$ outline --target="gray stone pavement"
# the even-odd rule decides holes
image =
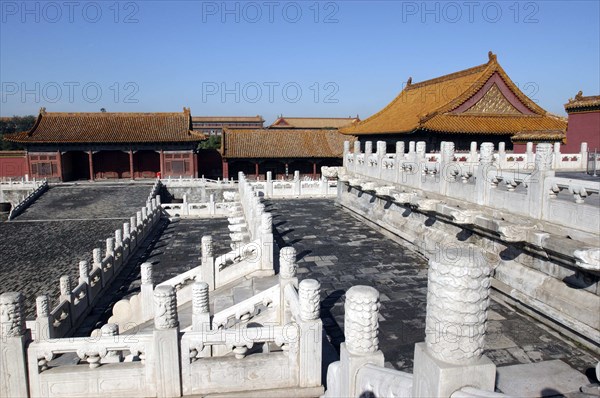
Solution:
[[[118,184],[88,183],[75,185],[53,186],[33,204],[14,220],[17,221],[46,220],[117,218],[128,218],[144,207],[152,184]]]
[[[381,293],[380,326],[380,347],[386,357],[386,366],[412,372],[414,343],[424,341],[427,282],[427,261],[381,233],[371,228],[334,204],[333,200],[322,199],[306,200],[281,200],[267,202],[266,210],[272,212],[276,240],[279,246],[294,246],[298,253],[298,279],[313,278],[321,282],[321,315],[327,335],[334,347],[339,351],[339,344],[344,341],[343,329],[344,325],[344,294],[351,286],[361,284],[375,287]],[[559,358],[584,374],[599,361],[597,357],[558,336],[529,317],[492,301],[485,354],[498,366],[538,362]]]
[[[92,261],[92,249],[98,247],[105,248],[106,238],[114,236],[114,232],[140,208],[144,206],[151,184],[122,185],[84,184],[73,186],[56,186],[51,188],[35,202],[22,214],[13,221],[0,223],[0,293],[11,291],[21,291],[26,296],[26,313],[31,318],[35,313],[35,299],[38,294],[49,293],[53,306],[58,303],[59,291],[59,277],[69,274],[75,282],[78,278],[78,262],[82,260]]]
[[[153,262],[153,277],[156,285],[200,265],[201,261],[201,238],[205,235],[212,235],[215,256],[219,256],[231,250],[229,246],[230,242],[227,218],[201,219],[188,219],[177,219],[169,222],[156,243],[143,261]]]

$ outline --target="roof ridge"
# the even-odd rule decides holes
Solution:
[[[183,116],[187,115],[183,112],[46,112],[42,114],[44,117],[53,116],[100,116],[104,117],[111,116],[146,116],[157,115],[161,116],[168,115],[174,115]]]
[[[357,119],[357,117],[296,117],[290,116],[292,117],[284,116],[277,119]]]
[[[462,77],[480,72],[489,66],[490,66],[490,62],[452,73],[416,83],[412,83],[406,86],[404,90],[410,90],[423,87],[432,84],[434,84]]]

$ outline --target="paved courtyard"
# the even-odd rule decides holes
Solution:
[[[59,277],[69,274],[75,282],[78,278],[78,262],[82,260],[91,261],[93,249],[97,247],[105,248],[106,237],[114,236],[115,229],[120,228],[125,221],[144,205],[151,185],[87,185],[52,187],[25,211],[13,221],[0,223],[0,292],[17,291],[24,293],[26,300],[26,312],[30,318],[35,315],[35,299],[38,294],[49,293],[53,306],[58,303],[59,291]]]
[[[298,275],[300,279],[313,278],[321,281],[321,308],[325,331],[334,347],[339,351],[339,344],[344,341],[343,330],[343,312],[344,294],[351,286],[361,284],[375,287],[381,293],[380,327],[380,347],[386,357],[386,366],[412,372],[414,343],[424,341],[427,281],[427,263],[425,259],[371,228],[335,205],[333,200],[284,200],[267,202],[267,210],[273,212],[273,220],[278,246],[294,246],[299,254]],[[557,336],[530,318],[492,301],[485,354],[498,366],[537,362],[559,358],[583,373],[598,362],[598,358]]]
[[[230,241],[227,218],[215,218],[213,219],[181,219],[170,222],[166,226],[157,242],[150,248],[148,253],[144,255],[143,261],[153,262],[153,277],[156,285],[200,265],[201,261],[201,238],[205,235],[212,235],[215,256],[223,255],[232,249],[229,246]]]

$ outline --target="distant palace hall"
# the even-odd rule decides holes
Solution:
[[[4,138],[10,141],[23,144],[26,148],[26,169],[31,177],[66,181],[83,179],[112,178],[155,178],[159,172],[163,176],[187,176],[192,177],[197,175],[197,147],[199,142],[206,138],[204,134],[193,131],[190,109],[186,108],[180,113],[47,113],[43,107],[34,126],[29,132],[18,133]]]
[[[399,140],[412,141],[425,141],[428,149],[439,149],[441,141],[454,141],[457,150],[467,150],[471,141],[498,143],[504,141],[507,149],[522,150],[527,142],[564,142],[567,125],[566,119],[550,114],[525,95],[511,80],[497,61],[496,55],[489,51],[489,61],[485,64],[415,84],[410,77],[405,88],[392,102],[379,112],[361,122],[340,130],[343,134],[356,135],[361,141],[383,140],[391,144]]]

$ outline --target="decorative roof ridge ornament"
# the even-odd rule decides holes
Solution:
[[[497,55],[495,54],[490,50],[489,52],[488,50],[488,56],[489,62],[487,63],[497,62]]]
[[[45,107],[41,107],[39,111],[39,112],[41,115],[45,115],[46,113],[46,109]]]
[[[412,82],[412,77],[409,77],[406,83],[406,87],[407,87],[411,86]]]

